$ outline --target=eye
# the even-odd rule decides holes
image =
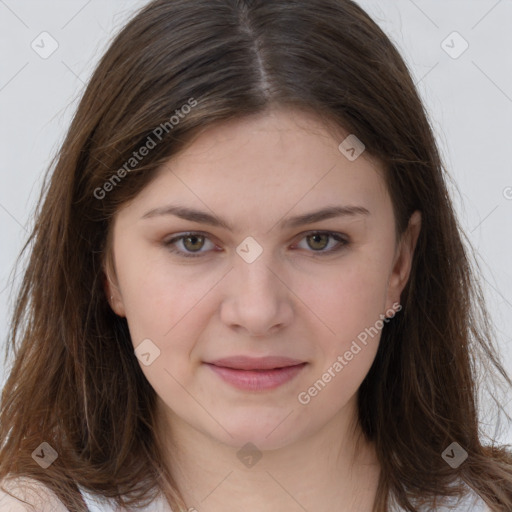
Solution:
[[[320,253],[320,255],[333,253],[342,249],[348,242],[345,237],[338,233],[323,231],[317,231],[315,232],[310,232],[303,237],[307,242],[308,247],[312,249],[314,253]],[[329,239],[335,240],[339,243],[332,246],[327,250],[325,250],[329,245]]]
[[[196,232],[191,232],[173,238],[163,243],[172,253],[176,253],[185,257],[200,257],[204,252],[200,252],[200,250],[204,245],[204,241],[208,238],[204,235]],[[185,251],[176,249],[176,245],[179,241],[185,249]]]
[[[184,257],[199,257],[209,251],[201,251],[205,244],[205,240],[209,240],[207,236],[199,232],[190,232],[172,238],[163,243],[166,248],[171,252]],[[308,246],[313,249],[312,253],[318,253],[319,255],[330,254],[338,251],[348,244],[347,238],[339,233],[324,231],[316,231],[305,234],[301,240],[308,240]],[[329,239],[339,242],[327,250],[325,250],[329,245]],[[179,242],[185,250],[176,247]],[[210,240],[211,248],[215,246]]]

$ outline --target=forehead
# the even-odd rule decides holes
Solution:
[[[341,129],[335,130],[311,113],[287,109],[279,109],[212,125],[204,130],[183,150],[160,167],[155,178],[139,195],[134,202],[134,206],[142,216],[144,208],[165,206],[167,202],[177,199],[184,205],[229,214],[233,217],[242,213],[246,216],[269,217],[268,221],[276,221],[292,210],[297,213],[308,211],[323,205],[360,205],[372,210],[389,201],[380,163],[364,152],[352,161],[339,149],[339,145],[349,134]]]

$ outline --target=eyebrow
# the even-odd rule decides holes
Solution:
[[[360,206],[340,206],[329,206],[316,211],[310,212],[289,218],[280,223],[281,228],[292,228],[325,220],[338,217],[351,217],[363,215],[370,215],[370,211],[364,207]],[[211,225],[233,231],[233,227],[225,220],[210,213],[183,206],[175,205],[170,205],[153,209],[145,213],[140,219],[152,218],[158,216],[172,215],[189,221]]]

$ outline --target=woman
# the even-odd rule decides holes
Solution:
[[[512,506],[512,456],[503,448],[483,445],[479,435],[475,362],[482,361],[512,385],[496,356],[481,297],[445,184],[444,171],[428,119],[403,60],[385,34],[354,2],[347,0],[155,0],[142,9],[115,39],[90,80],[39,205],[31,256],[13,317],[11,342],[18,352],[2,396],[0,474],[7,490],[31,504],[51,510],[113,510],[114,505],[151,510],[338,510],[343,511],[510,510]],[[13,507],[21,503],[6,493],[2,498]]]

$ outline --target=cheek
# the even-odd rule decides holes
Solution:
[[[321,417],[334,413],[349,402],[356,392],[369,371],[377,352],[384,323],[381,315],[385,314],[386,273],[373,261],[360,257],[344,272],[340,270],[337,277],[328,282],[310,288],[308,304],[313,311],[320,313],[322,324],[315,338],[316,358],[307,379],[303,383],[297,398],[298,403],[305,407],[302,412],[310,417]]]
[[[388,272],[384,263],[386,255],[381,258],[372,258],[360,253],[343,260],[339,266],[324,269],[315,276],[308,277],[303,286],[298,288],[297,294],[314,314],[318,319],[319,336],[333,349],[341,350],[364,329],[373,326],[385,309],[386,302],[387,276]]]
[[[212,314],[208,296],[220,277],[216,276],[172,269],[168,261],[163,258],[143,259],[132,253],[128,258],[119,260],[119,276],[126,316],[132,342],[143,373],[157,394],[174,407],[194,407],[193,401],[189,401],[189,395],[183,390],[191,387],[193,374],[191,370],[192,359],[191,353],[204,328],[204,323]],[[146,360],[139,354],[150,353]]]
[[[120,241],[117,262],[118,274],[127,320],[130,326],[138,334],[134,338],[134,343],[139,336],[147,337],[151,335],[161,338],[183,319],[193,311],[214,284],[213,276],[192,271],[188,268],[181,269],[172,263],[170,256],[164,248],[149,248],[133,242],[123,253],[122,241]]]
[[[387,255],[384,251],[372,258],[370,250],[343,260],[343,264],[330,271],[330,277],[317,275],[315,279],[309,280],[309,291],[301,291],[303,297],[307,297],[306,303],[320,318],[321,322],[315,321],[319,331],[314,336],[316,357],[307,380],[302,385],[297,401],[306,408],[304,413],[309,415],[313,410],[317,412],[312,416],[333,413],[345,405],[355,393],[366,376],[374,360],[379,344],[382,330],[385,324],[381,315],[385,313],[385,301],[388,271],[386,264],[391,261],[392,254],[391,250]]]
[[[208,294],[215,284],[215,276],[173,269],[166,258],[165,251],[152,257],[148,253],[139,255],[136,251],[120,253],[117,266],[126,317],[132,342],[142,370],[157,393],[172,394],[180,393],[179,382],[187,387],[189,379],[191,352],[203,329],[202,320],[208,318]],[[151,353],[150,357],[141,358],[139,353]]]

